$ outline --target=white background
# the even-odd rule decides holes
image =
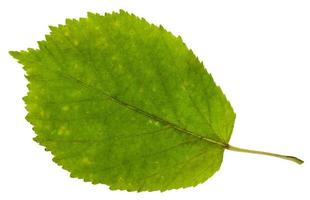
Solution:
[[[297,0],[263,0],[255,1],[249,0],[217,1],[195,0],[178,1],[168,0],[45,0],[0,0],[0,6],[0,173],[0,199],[129,199],[239,199],[292,199],[305,200],[310,199],[310,54],[310,2]],[[23,118],[26,114],[22,98],[27,92],[24,73],[20,65],[8,55],[8,50],[19,50],[37,46],[36,41],[44,39],[44,35],[49,32],[48,25],[63,24],[66,18],[85,17],[87,11],[103,13],[117,10],[121,8],[136,14],[157,25],[161,24],[176,35],[181,35],[186,43],[205,64],[223,90],[234,107],[237,117],[231,144],[239,146],[299,156],[306,161],[300,166],[288,161],[273,158],[225,151],[224,163],[219,172],[206,182],[196,187],[165,192],[145,192],[141,193],[118,191],[110,191],[106,185],[93,185],[77,179],[70,178],[68,173],[52,162],[50,154],[32,140],[34,134],[29,123]]]

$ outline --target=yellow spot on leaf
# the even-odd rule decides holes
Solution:
[[[62,107],[62,111],[68,111],[69,110],[69,106],[66,105]]]
[[[58,131],[58,135],[68,135],[70,133],[68,129],[66,128],[68,127],[62,126],[61,126]]]
[[[87,164],[85,165],[90,165],[91,163],[91,162],[87,157],[83,157],[82,159],[82,163]]]

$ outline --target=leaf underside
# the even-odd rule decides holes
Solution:
[[[35,140],[52,152],[54,161],[70,172],[72,177],[77,177],[93,183],[103,183],[109,185],[111,189],[119,189],[131,191],[143,191],[166,190],[194,186],[205,181],[219,169],[223,158],[224,147],[218,144],[228,144],[232,132],[235,116],[232,107],[203,65],[193,53],[182,41],[180,37],[176,37],[162,27],[155,26],[142,19],[121,10],[121,12],[102,15],[89,13],[87,17],[76,20],[66,20],[66,24],[51,28],[51,33],[46,36],[46,40],[38,42],[39,48],[16,52],[10,52],[25,68],[29,91],[24,99],[28,113],[27,120],[33,125],[36,135]]]

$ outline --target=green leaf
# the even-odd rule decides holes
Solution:
[[[228,145],[231,136],[235,117],[233,109],[221,90],[196,56],[185,46],[180,37],[176,37],[162,27],[158,27],[124,11],[103,15],[89,13],[87,18],[76,20],[67,20],[65,25],[50,27],[51,33],[46,36],[46,41],[38,42],[40,48],[17,52],[9,52],[23,65],[27,75],[29,92],[24,99],[28,111],[27,120],[33,125],[36,135],[35,140],[52,152],[54,161],[70,172],[72,177],[77,177],[93,183],[103,183],[109,185],[111,189],[119,189],[131,191],[141,191],[166,190],[184,187],[194,186],[207,180],[220,168],[225,148],[234,148]]]

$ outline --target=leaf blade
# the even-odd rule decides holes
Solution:
[[[39,42],[39,50],[30,49],[26,52],[14,52],[10,54],[22,63],[27,73],[29,93],[25,99],[28,112],[27,119],[32,124],[37,135],[36,140],[54,154],[54,161],[70,171],[72,176],[96,183],[105,183],[113,189],[123,189],[131,191],[143,191],[164,190],[197,185],[212,176],[221,166],[224,148],[209,141],[227,144],[230,138],[235,117],[233,110],[221,90],[214,82],[212,77],[205,69],[203,65],[181,40],[162,28],[149,24],[144,20],[122,11],[102,16],[89,13],[88,17],[78,20],[67,20],[65,26],[53,27],[50,35],[46,36],[46,41]]]

